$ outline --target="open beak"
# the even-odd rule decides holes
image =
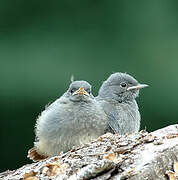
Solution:
[[[83,87],[81,87],[73,93],[72,96],[77,95],[77,94],[81,96],[84,95],[89,96],[89,94],[85,91]]]
[[[127,88],[127,91],[134,90],[138,90],[149,86],[145,84],[139,84],[136,86],[132,86]]]

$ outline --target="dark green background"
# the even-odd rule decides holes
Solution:
[[[93,86],[93,94],[96,95],[101,83],[113,72],[127,72],[137,78],[140,82],[150,84],[149,88],[142,90],[138,101],[142,117],[142,128],[146,128],[150,131],[178,122],[177,112],[178,102],[178,11],[178,0],[167,1],[163,0],[134,0],[84,0],[46,1],[1,0],[0,5],[0,111],[1,116],[0,121],[0,171],[7,169],[13,169],[30,162],[26,157],[28,149],[33,146],[34,136],[34,127],[35,121],[38,115],[44,108],[45,104],[54,100],[61,95],[67,88],[70,82],[70,77],[73,74],[77,80],[82,79],[89,81]]]

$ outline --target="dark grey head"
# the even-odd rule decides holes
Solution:
[[[92,99],[94,98],[91,91],[91,86],[88,82],[84,81],[74,81],[70,84],[69,88],[65,94],[65,96],[70,97],[68,98],[72,101],[91,101],[91,97]]]
[[[136,80],[136,79],[129,75],[125,73],[115,73],[111,75],[110,75],[108,79],[105,81],[103,83],[99,90],[98,97],[101,98],[115,100],[119,102],[127,101],[135,99],[139,94],[139,90],[142,88],[146,87],[149,85],[141,84]]]

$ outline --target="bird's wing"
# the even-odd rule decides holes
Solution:
[[[61,133],[66,125],[67,124],[69,124],[71,117],[69,114],[69,118],[66,118],[66,114],[69,113],[70,115],[69,109],[68,111],[70,104],[68,103],[64,104],[61,98],[54,102],[46,109],[41,113],[37,119],[35,127],[36,141],[38,141],[42,137],[47,139],[52,138],[50,139],[55,139],[57,135],[56,133],[61,134]]]
[[[117,113],[113,111],[114,112],[107,112],[108,119],[107,126],[105,132],[108,132],[115,133],[119,132],[121,128],[120,127],[118,122],[117,121],[118,114]]]
[[[117,121],[118,117],[118,114],[116,110],[115,109],[114,105],[111,105],[113,104],[106,101],[102,101],[100,102],[102,107],[103,107],[104,112],[107,114],[108,120],[107,125],[105,131],[105,132],[109,132],[114,133],[119,132],[120,128],[118,121],[117,123],[118,119]]]

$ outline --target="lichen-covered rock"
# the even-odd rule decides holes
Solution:
[[[16,170],[4,172],[0,174],[0,179],[5,180],[18,180],[22,179],[27,180],[46,180],[50,179],[63,180],[67,179],[71,180],[94,179],[119,179],[140,180],[144,179],[153,180],[163,180],[172,177],[172,171],[175,177],[177,176],[178,146],[178,125],[172,125],[151,133],[144,131],[129,135],[121,135],[108,133],[91,142],[90,144],[85,144],[80,147],[75,147],[68,152],[52,158],[26,165]]]

